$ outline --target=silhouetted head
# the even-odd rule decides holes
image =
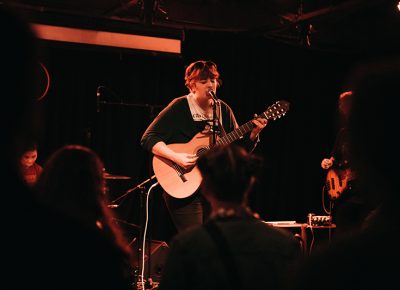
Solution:
[[[211,195],[219,201],[236,203],[238,204],[247,203],[247,196],[252,188],[262,164],[261,159],[254,154],[250,154],[243,148],[234,144],[229,145],[219,145],[215,146],[198,158],[197,164],[203,178],[202,185],[202,190],[206,196]]]
[[[78,215],[75,217],[90,218],[95,220],[103,215],[103,207],[105,203],[105,181],[103,175],[103,163],[94,151],[86,147],[79,145],[66,145],[53,153],[48,159],[44,165],[42,174],[37,184],[40,200],[49,205],[69,215]]]
[[[113,219],[113,214],[110,208],[108,208],[108,201],[105,190],[104,168],[103,163],[97,154],[92,150],[84,146],[78,145],[65,145],[53,153],[44,164],[43,171],[36,185],[36,189],[39,201],[48,207],[60,213],[64,216],[77,222],[85,227],[98,230],[117,244],[128,253],[130,252],[122,232]]]

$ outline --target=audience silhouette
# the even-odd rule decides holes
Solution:
[[[0,48],[0,59],[2,74],[0,81],[2,105],[0,107],[0,127],[1,181],[4,191],[1,215],[3,223],[2,247],[5,252],[2,256],[3,269],[2,282],[8,289],[132,289],[121,272],[106,263],[110,261],[102,258],[112,256],[107,240],[93,233],[79,223],[72,220],[67,216],[39,202],[33,190],[27,186],[20,173],[20,158],[24,151],[24,146],[36,140],[37,125],[36,94],[38,55],[37,39],[26,19],[3,2],[0,6],[0,33],[2,37]]]
[[[76,233],[63,239],[64,242],[68,241],[68,247],[75,253],[69,253],[64,247],[63,260],[67,260],[77,255],[81,257],[79,266],[75,265],[72,273],[78,277],[80,281],[87,281],[88,286],[97,285],[103,287],[109,283],[110,288],[123,286],[117,284],[125,282],[127,286],[133,281],[132,258],[132,253],[122,231],[114,221],[114,214],[108,206],[109,202],[105,193],[104,167],[102,161],[94,151],[82,145],[65,145],[53,153],[46,162],[42,173],[36,185],[38,201],[45,206],[53,210],[65,218],[69,223],[78,225],[75,228],[83,231],[78,237]]]
[[[160,289],[193,289],[280,289],[284,287],[287,280],[287,275],[291,274],[301,254],[301,250],[298,241],[287,231],[269,226],[258,217],[248,206],[247,199],[256,181],[257,173],[261,167],[261,160],[238,145],[233,144],[228,146],[215,146],[198,158],[198,166],[201,172],[203,179],[201,190],[212,206],[212,213],[209,221],[202,225],[185,231],[175,236],[171,243],[170,253],[168,257],[160,284]]]

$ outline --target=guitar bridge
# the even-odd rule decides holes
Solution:
[[[184,172],[182,168],[176,164],[174,162],[173,168],[174,166],[175,171],[177,172],[179,177],[180,177],[183,182],[187,182],[187,180],[184,174]]]
[[[182,180],[184,182],[188,181],[187,180],[185,176],[186,175],[181,174],[183,175],[179,175],[179,176]]]

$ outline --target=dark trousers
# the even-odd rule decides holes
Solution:
[[[198,192],[196,192],[192,195],[186,198],[180,199],[175,198],[171,196],[164,192],[163,195],[166,205],[171,216],[173,222],[178,232],[182,231],[193,226],[198,226],[204,223],[204,222],[208,217],[210,212],[210,208],[209,204],[203,196]]]

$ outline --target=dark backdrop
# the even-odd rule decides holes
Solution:
[[[329,155],[334,139],[336,130],[336,104],[339,93],[346,89],[347,74],[352,67],[370,56],[332,51],[321,51],[273,42],[258,36],[234,33],[187,31],[183,43],[183,52],[181,56],[144,52],[135,52],[112,48],[106,48],[48,42],[43,43],[43,62],[48,69],[51,77],[50,91],[40,102],[43,123],[39,143],[39,162],[44,163],[47,157],[60,146],[70,143],[83,144],[95,150],[103,160],[107,171],[112,174],[131,176],[130,180],[108,180],[110,200],[116,199],[151,176],[150,155],[141,148],[139,143],[142,133],[157,113],[173,98],[187,93],[183,79],[185,66],[197,59],[212,60],[218,64],[223,84],[217,95],[230,104],[240,124],[249,121],[255,113],[260,113],[277,100],[283,99],[292,103],[287,116],[271,122],[261,135],[261,141],[255,152],[263,156],[265,161],[265,170],[251,197],[251,205],[266,220],[296,220],[304,223],[308,212],[324,214],[322,203],[322,188],[326,174],[320,167],[321,159]],[[160,187],[156,187],[151,195],[150,222],[150,233],[153,238],[168,241],[175,232],[162,200]],[[122,205],[114,210],[123,222],[140,225],[141,190],[136,190],[117,201]],[[138,228],[127,224],[127,229],[133,236],[137,234]],[[98,105],[97,100],[108,103]],[[95,92],[101,93],[98,100]]]

